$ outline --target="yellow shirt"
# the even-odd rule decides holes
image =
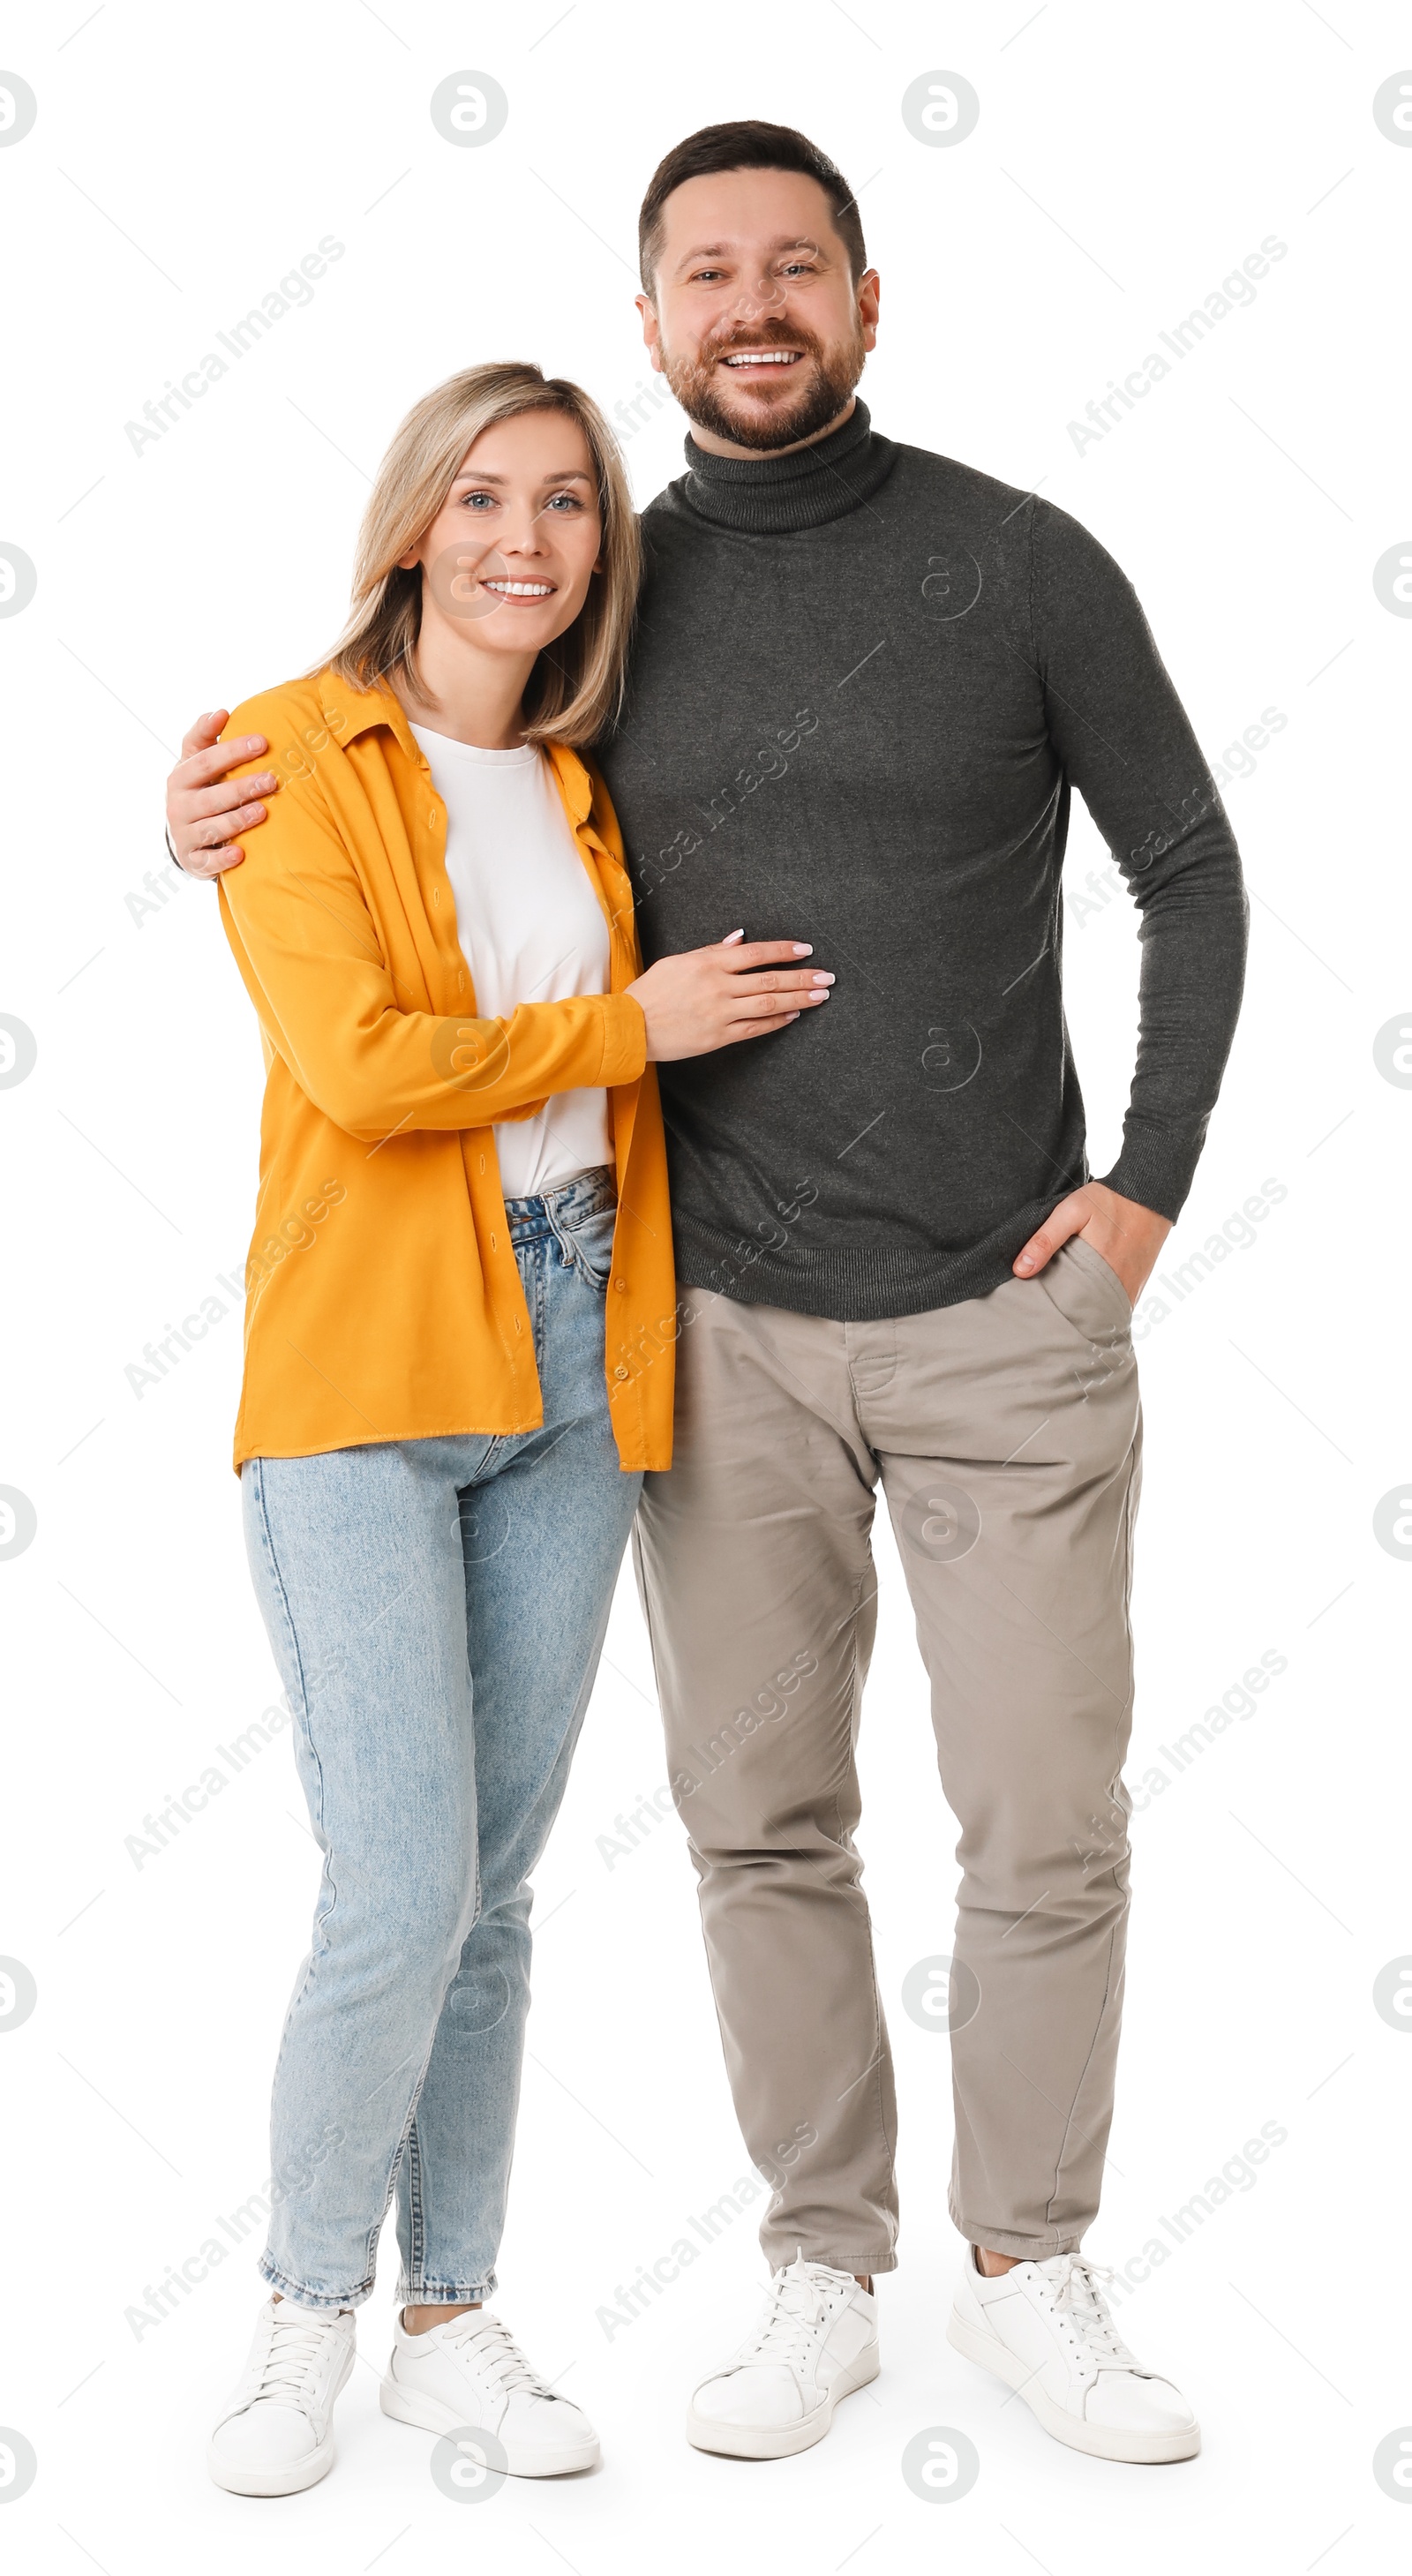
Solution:
[[[327,671],[254,697],[232,714],[225,737],[264,733],[270,752],[233,773],[271,768],[281,777],[264,825],[242,836],[244,863],[218,880],[223,924],[261,1023],[266,1066],[257,1215],[247,1272],[245,1369],[234,1456],[286,1456],[453,1433],[523,1433],[543,1421],[531,1328],[507,1225],[492,1132],[495,1122],[536,1114],[551,1093],[581,1086],[609,1089],[619,1200],[607,1310],[605,1369],[613,1429],[624,1471],[670,1464],[675,1307],[664,1137],[643,1012],[624,989],[642,970],[620,835],[604,785],[571,750],[549,751],[565,812],[610,931],[610,992],[518,1008],[506,1019],[478,1019],[444,862],[447,817],[398,699],[382,688],[359,693]]]

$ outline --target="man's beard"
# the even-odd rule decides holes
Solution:
[[[750,334],[738,329],[709,343],[696,359],[677,358],[663,348],[663,369],[673,395],[693,423],[732,443],[765,453],[792,446],[816,434],[842,413],[862,374],[866,354],[860,327],[849,341],[826,348],[811,332],[768,325]],[[753,408],[744,418],[731,406],[727,373],[717,363],[727,352],[771,346],[798,348],[803,354],[798,367],[781,373],[805,378],[798,389],[785,384],[763,413]]]

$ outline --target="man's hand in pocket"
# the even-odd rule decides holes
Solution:
[[[1172,1221],[1096,1182],[1091,1182],[1061,1200],[1038,1231],[1026,1243],[1013,1264],[1014,1275],[1023,1278],[1038,1274],[1067,1240],[1080,1235],[1115,1273],[1133,1305],[1154,1268]]]

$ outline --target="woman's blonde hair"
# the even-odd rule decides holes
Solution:
[[[339,677],[361,690],[371,688],[401,666],[417,682],[417,648],[422,612],[423,569],[402,570],[398,559],[421,540],[443,506],[473,442],[490,426],[534,411],[559,411],[579,424],[593,461],[602,534],[601,566],[577,620],[536,661],[524,698],[527,741],[585,746],[605,730],[620,707],[641,568],[640,536],[617,443],[596,403],[572,381],[548,377],[533,363],[501,362],[465,369],[422,398],[402,421],[382,461],[359,533],[349,619],[328,660]]]

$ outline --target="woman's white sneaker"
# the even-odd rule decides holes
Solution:
[[[207,2454],[210,2474],[218,2486],[233,2493],[264,2496],[288,2495],[313,2485],[331,2469],[335,2454],[332,2426],[334,2401],[350,2375],[355,2357],[356,2329],[353,2311],[319,2312],[271,2298],[262,2306],[246,2368],[213,2430]]]
[[[746,2458],[788,2457],[820,2441],[829,2430],[838,2400],[877,2377],[879,2368],[876,2300],[847,2272],[803,2259],[801,2251],[793,2265],[773,2275],[769,2298],[756,2330],[722,2368],[697,2387],[688,2416],[688,2440],[699,2449]]]
[[[1003,2380],[1030,2406],[1045,2429],[1060,2441],[1094,2456],[1130,2463],[1166,2463],[1193,2457],[1200,2448],[1199,2426],[1189,2405],[1174,2384],[1143,2369],[1120,2338],[1102,2291],[1114,2275],[1075,2253],[1021,2263],[996,2278],[982,2275],[969,2245],[947,2333],[951,2345]]]
[[[394,2346],[379,2398],[383,2412],[398,2420],[443,2434],[469,2427],[492,2433],[503,2449],[508,2474],[529,2477],[557,2476],[595,2467],[601,2455],[597,2434],[582,2410],[544,2384],[500,2320],[484,2308],[471,2309],[419,2334],[408,2334],[398,2315]]]

